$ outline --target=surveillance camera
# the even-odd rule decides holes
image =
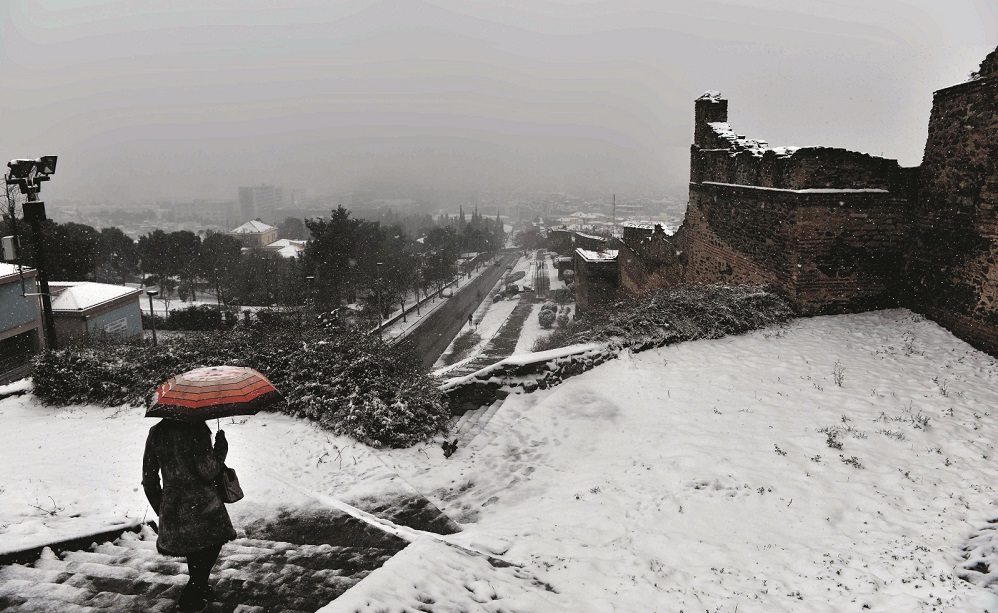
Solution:
[[[10,170],[9,174],[12,179],[27,179],[31,171],[35,166],[35,160],[25,159],[15,159],[10,161],[9,161],[7,165]]]
[[[39,172],[44,175],[49,175],[54,174],[56,168],[57,156],[53,156],[43,156],[37,159],[37,163]]]

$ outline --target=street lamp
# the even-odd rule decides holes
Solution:
[[[146,290],[146,294],[147,294],[149,298],[151,329],[152,329],[153,347],[157,346],[157,341],[155,323],[155,314],[153,306],[153,298],[159,293],[158,290]]]
[[[382,329],[382,314],[381,291],[381,270],[382,262],[376,262],[377,276],[376,284],[378,317],[379,321],[378,330],[380,336]]]
[[[41,182],[50,180],[50,175],[54,174],[58,156],[43,156],[37,159],[15,159],[7,163],[9,171],[5,178],[6,185],[17,185],[21,193],[28,196],[23,208],[24,217],[31,227],[39,291],[42,303],[43,317],[47,346],[51,349],[57,349],[57,342],[47,276],[41,224],[46,218],[44,203],[37,198]]]

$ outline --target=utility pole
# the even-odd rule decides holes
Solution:
[[[37,193],[32,189],[28,195],[28,200],[24,205],[24,217],[28,222],[31,229],[39,289],[43,311],[43,320],[48,348],[57,350],[57,342],[54,325],[54,321],[47,275],[47,268],[41,224],[46,218],[44,202],[37,200]]]
[[[614,232],[614,236],[616,236],[617,224],[615,212],[615,193],[613,194],[612,207],[612,215]]]

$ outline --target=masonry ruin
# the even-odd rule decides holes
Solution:
[[[766,284],[787,296],[802,315],[854,312],[901,305],[925,314],[972,344],[998,354],[998,61],[998,48],[986,57],[970,80],[935,92],[923,162],[918,168],[902,168],[897,161],[842,149],[822,147],[775,147],[736,133],[728,123],[728,103],[718,92],[708,92],[695,101],[695,125],[691,156],[689,203],[682,227],[672,237],[653,227],[625,227],[617,256],[618,280],[614,289],[603,283],[602,293],[632,294],[685,283]],[[586,275],[579,270],[580,292],[588,299],[595,288],[581,288]],[[577,267],[591,264],[577,257]]]
[[[902,169],[896,161],[840,149],[817,147],[793,148],[770,148],[766,143],[736,134],[727,122],[727,101],[712,91],[696,100],[696,128],[691,153],[690,194],[684,225],[687,262],[681,279],[687,283],[769,284],[788,296],[803,314],[846,312],[898,305],[900,292],[899,271],[907,245],[917,169]]]
[[[997,48],[984,61],[970,80],[935,92],[926,145],[919,177],[919,193],[914,214],[911,248],[905,272],[906,288],[911,292],[904,304],[925,314],[967,341],[992,353],[998,353],[998,184],[998,52]]]

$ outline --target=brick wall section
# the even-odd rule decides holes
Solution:
[[[998,52],[997,48],[981,65],[978,79],[935,92],[922,168],[920,195],[916,209],[915,237],[906,276],[911,289],[911,305],[941,323],[962,338],[993,353],[998,353],[998,199]]]
[[[678,232],[671,236],[665,233],[661,225],[624,225],[623,236],[618,245],[618,263],[621,291],[634,295],[652,289],[664,289],[678,285],[682,280],[685,257],[682,246],[683,232]]]
[[[821,147],[771,148],[763,141],[749,139],[735,133],[727,123],[727,102],[715,94],[697,99],[695,112],[697,121],[691,155],[690,200],[684,224],[686,265],[682,272],[683,283],[743,283],[772,285],[787,295],[803,314],[848,312],[897,305],[901,292],[898,273],[908,247],[912,214],[909,202],[914,193],[913,171],[900,168],[896,161],[842,149]],[[622,268],[628,264],[622,259],[621,279],[641,279]]]
[[[861,193],[803,194],[794,213],[794,252],[797,257],[793,288],[797,305],[805,313],[843,313],[898,306],[902,290],[900,271],[909,241],[911,211],[908,199],[894,197],[889,193]]]
[[[576,315],[580,316],[592,310],[608,306],[619,299],[619,276],[618,263],[616,259],[604,261],[588,261],[576,252],[574,259],[576,278]]]
[[[770,284],[785,293],[803,314],[852,312],[898,305],[901,293],[900,272],[909,241],[911,212],[909,201],[885,190],[810,192],[705,183],[691,186],[691,196],[684,227],[688,235],[687,263],[683,280],[690,283]]]
[[[661,225],[623,225],[622,232],[623,243],[627,245],[646,262],[654,264],[660,264],[675,261],[677,256],[677,247],[674,243],[675,239],[666,233]]]
[[[868,188],[893,189],[903,172],[896,161],[837,148],[809,147],[796,149],[792,153],[770,149],[763,151],[720,149],[700,149],[694,145],[691,151],[691,182],[698,183],[705,181],[790,189],[835,188]]]
[[[549,249],[561,255],[570,255],[574,250],[574,241],[573,236],[574,232],[566,229],[549,229],[547,236],[548,240],[547,244]]]
[[[621,291],[631,294],[636,294],[653,289],[666,289],[680,284],[682,280],[682,269],[676,257],[669,263],[651,264],[641,258],[640,254],[633,251],[625,244],[620,247],[618,251],[619,282]]]
[[[602,251],[608,247],[608,240],[603,237],[576,232],[573,234],[574,238],[574,248],[579,248],[592,251]]]
[[[792,234],[790,226],[791,208],[773,198],[780,193],[733,186],[690,184],[690,200],[683,226],[687,234],[687,265],[683,281],[690,283],[764,284],[776,286],[791,296],[790,268],[794,260],[789,250]]]

